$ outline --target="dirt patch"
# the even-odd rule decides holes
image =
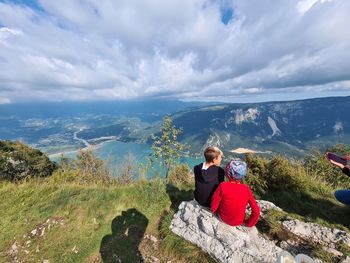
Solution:
[[[19,241],[20,240],[15,240],[5,254],[8,260],[13,263],[19,263],[24,262],[23,259],[26,261],[34,261],[34,254],[40,253],[40,248],[38,245],[34,246],[33,243],[34,239],[42,238],[52,229],[56,227],[64,227],[65,223],[63,218],[58,216],[54,216],[39,224],[33,229],[29,232],[23,235],[23,240]],[[48,260],[44,261],[48,263]]]

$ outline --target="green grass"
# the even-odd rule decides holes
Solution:
[[[164,180],[158,178],[151,181],[142,180],[128,185],[121,185],[116,181],[110,181],[111,185],[106,186],[106,181],[90,180],[83,180],[75,170],[64,171],[59,169],[49,178],[33,179],[17,184],[6,182],[0,182],[0,262],[12,262],[15,256],[21,262],[39,262],[47,258],[51,262],[115,262],[120,259],[124,262],[133,262],[150,255],[156,256],[163,262],[214,262],[211,258],[194,245],[172,233],[169,229],[170,222],[180,202],[193,199],[193,181],[188,178],[188,167],[180,166],[169,175],[169,181],[173,184],[166,184]],[[247,178],[247,182],[255,192],[255,196],[273,202],[284,210],[284,212],[271,211],[266,222],[260,222],[258,226],[260,231],[278,239],[290,238],[282,228],[279,221],[291,216],[306,221],[311,221],[333,228],[337,228],[350,232],[350,209],[336,201],[333,195],[335,187],[320,174],[306,170],[301,163],[293,163],[277,157],[271,160],[260,158],[247,160],[250,168]],[[146,234],[156,236],[160,243],[154,248],[143,239]],[[329,252],[313,249],[314,254],[328,262]],[[46,229],[43,236],[38,235],[29,237],[32,230],[40,227]],[[15,242],[20,246],[19,252],[12,256],[7,253]],[[338,248],[346,255],[350,254],[349,249],[344,244]],[[58,223],[46,223],[54,218]]]
[[[140,182],[126,186],[81,185],[75,182],[65,183],[59,183],[51,179],[43,179],[26,182],[16,185],[4,182],[0,182],[0,210],[3,214],[0,218],[0,262],[9,262],[13,259],[6,253],[16,240],[22,247],[17,257],[25,262],[37,262],[47,258],[52,262],[112,262],[117,255],[124,262],[133,262],[140,258],[140,252],[139,245],[144,235],[149,234],[160,237],[159,229],[165,225],[161,221],[163,214],[171,212],[172,198],[171,190],[176,192],[176,188],[168,189],[165,182],[159,179],[147,182]],[[180,261],[187,262],[198,262],[198,255],[206,256],[196,247],[183,240],[182,244],[185,251],[191,251],[191,254],[176,253],[177,248],[167,245],[168,237],[170,230],[161,242],[161,246],[169,259],[176,258]],[[28,238],[32,230],[41,226],[46,226],[45,235]],[[49,231],[45,222],[53,217],[63,223],[52,225]],[[181,192],[175,196],[180,203],[182,197]],[[27,240],[30,240],[30,245],[26,246]],[[167,220],[171,220],[168,215]],[[189,245],[190,250],[186,249]]]

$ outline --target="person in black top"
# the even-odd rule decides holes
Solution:
[[[342,203],[348,206],[350,206],[350,189],[346,189],[348,190],[336,190],[334,194],[337,200]],[[332,164],[340,168],[344,174],[345,174],[350,177],[350,167],[349,165],[345,165],[343,164],[330,159],[328,159]]]
[[[222,159],[223,154],[221,150],[217,147],[207,147],[204,152],[205,162],[194,166],[195,184],[194,199],[201,205],[206,207],[210,207],[211,201],[212,196],[219,184],[224,181],[225,175],[225,171],[220,166]]]

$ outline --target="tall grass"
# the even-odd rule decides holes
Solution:
[[[289,213],[294,213],[303,217],[307,220],[315,221],[324,225],[335,226],[349,231],[350,227],[350,209],[336,200],[334,196],[335,190],[339,187],[350,188],[350,178],[343,179],[340,171],[331,166],[328,161],[325,160],[323,155],[319,153],[314,153],[303,160],[289,160],[280,156],[275,156],[270,159],[264,157],[247,155],[246,159],[248,166],[248,175],[245,181],[251,187],[258,198],[269,200],[278,205]],[[335,181],[338,177],[339,182]]]

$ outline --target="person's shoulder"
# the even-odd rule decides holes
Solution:
[[[219,185],[219,187],[225,191],[233,188],[231,187],[235,187],[234,186],[232,183],[228,182],[221,182]]]
[[[222,167],[218,166],[217,165],[219,172],[225,173],[225,171]]]
[[[193,170],[195,173],[199,173],[202,169],[203,165],[203,163],[201,163],[196,165],[195,165],[193,169]]]
[[[250,189],[249,185],[242,182],[240,185],[245,188]]]
[[[223,168],[219,166],[215,165],[211,165],[208,169],[217,171],[221,173],[222,171],[224,173],[225,172]]]
[[[242,189],[244,189],[248,192],[252,192],[251,187],[250,189],[249,185],[242,183],[240,185]]]
[[[201,169],[203,165],[203,163],[201,163],[196,165],[195,164],[194,169]]]

